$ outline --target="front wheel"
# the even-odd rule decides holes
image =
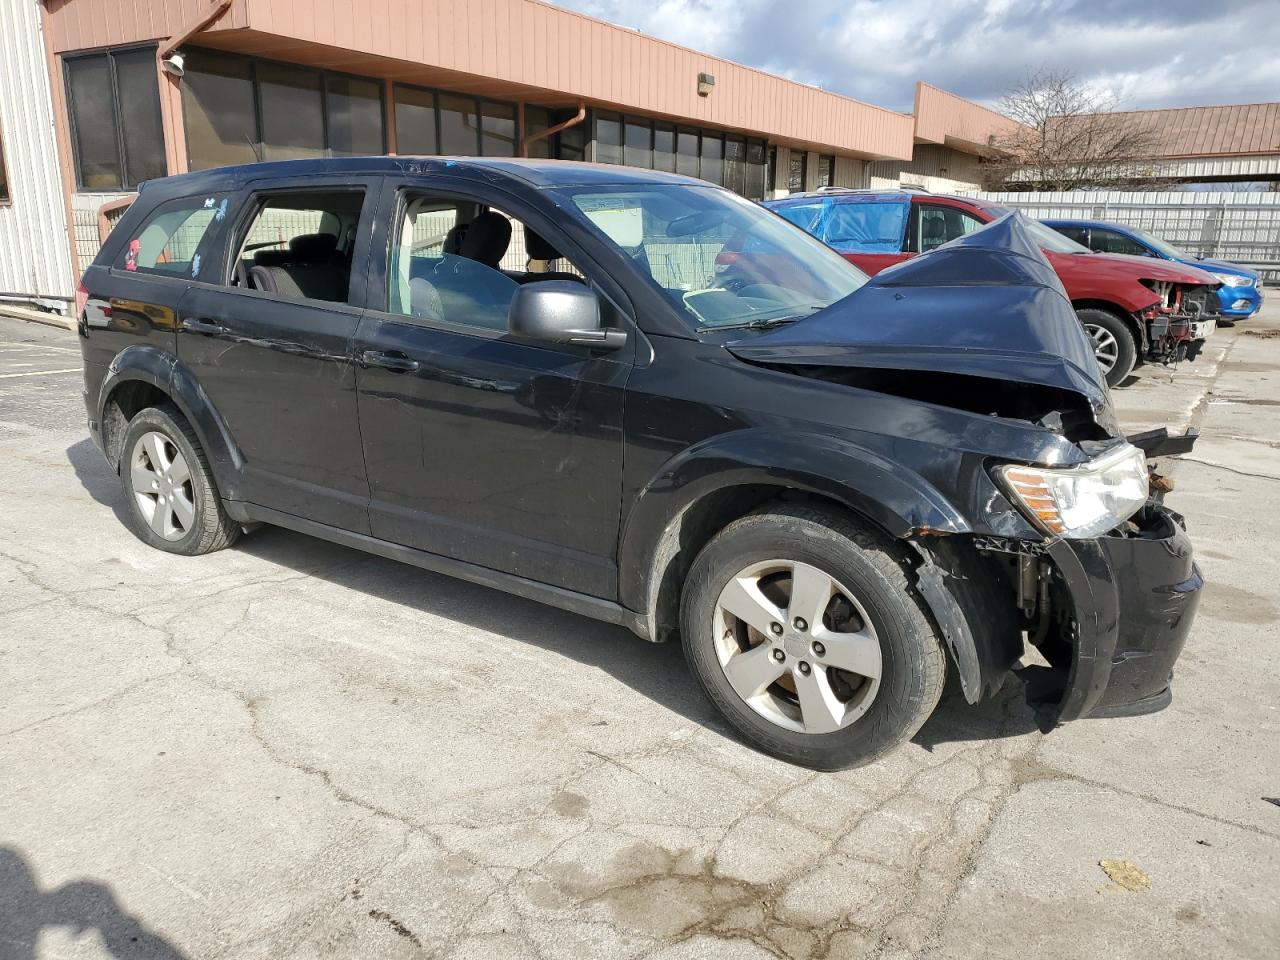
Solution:
[[[908,579],[895,545],[872,535],[835,510],[780,504],[731,523],[706,546],[694,562],[683,595],[681,619],[685,655],[706,694],[745,739],[769,755],[810,768],[830,770],[871,763],[914,735],[936,706],[945,680],[945,655],[939,639]]]
[[[1109,386],[1116,387],[1128,377],[1136,365],[1137,349],[1133,333],[1124,320],[1109,311],[1093,308],[1077,309],[1077,315],[1093,343],[1095,356]]]

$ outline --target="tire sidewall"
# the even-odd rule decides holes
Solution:
[[[142,540],[156,549],[181,554],[197,554],[205,524],[208,492],[204,487],[206,481],[197,452],[171,416],[160,408],[153,407],[142,410],[131,420],[123,442],[119,474],[127,501],[126,508],[131,530]],[[161,433],[175,445],[185,459],[191,477],[194,511],[193,523],[181,539],[167,540],[154,533],[139,508],[133,487],[131,467],[135,450],[142,436],[151,432]]]
[[[682,631],[686,657],[708,696],[742,735],[769,754],[816,769],[837,769],[869,763],[914,734],[936,704],[939,691],[930,690],[930,670],[944,669],[939,646],[915,598],[905,593],[882,569],[888,556],[869,557],[867,552],[842,534],[816,524],[785,517],[778,522],[766,515],[737,522],[712,541],[696,560],[685,590]],[[712,630],[716,601],[729,579],[750,564],[773,559],[800,561],[818,567],[854,594],[872,622],[881,645],[882,675],[875,696],[865,713],[845,728],[828,734],[807,734],[786,730],[754,712],[732,689],[717,656]]]
[[[1118,348],[1116,364],[1105,376],[1109,386],[1116,387],[1129,376],[1137,364],[1137,347],[1133,332],[1125,321],[1109,311],[1095,308],[1084,308],[1076,311],[1082,326],[1092,325],[1104,328],[1116,339]],[[1090,342],[1092,347],[1092,336]]]

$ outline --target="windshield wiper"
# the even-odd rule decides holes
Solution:
[[[800,318],[793,316],[787,317],[763,318],[741,323],[722,325],[709,325],[704,329],[713,330],[737,330],[741,329],[758,330],[768,329],[794,322]]]

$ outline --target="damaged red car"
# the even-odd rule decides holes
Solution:
[[[1138,364],[1148,361],[1169,364],[1194,360],[1214,330],[1220,309],[1217,291],[1221,281],[1197,267],[1147,257],[1097,253],[1033,220],[1025,224],[1059,277],[1078,316],[1094,343],[1095,355],[1112,387],[1121,384]],[[824,241],[870,275],[979,229],[1011,211],[983,200],[918,191],[888,191],[830,188],[768,202],[764,205]]]
[[[1163,505],[1148,460],[1188,448],[1191,438],[1123,435],[1090,340],[1025,219],[1015,214],[870,279],[827,246],[771,213],[719,187],[667,173],[551,161],[375,157],[265,163],[183,175],[144,185],[84,276],[78,304],[88,430],[121,481],[121,511],[138,538],[160,551],[191,556],[229,547],[261,524],[277,525],[615,623],[655,642],[680,637],[691,671],[732,728],[761,751],[823,770],[869,763],[914,735],[936,707],[950,671],[970,704],[993,697],[1017,670],[1045,728],[1082,718],[1151,712],[1169,704],[1171,671],[1194,620],[1202,583],[1182,518]],[[502,673],[518,718],[519,671]],[[1034,647],[1039,669],[1021,666]]]

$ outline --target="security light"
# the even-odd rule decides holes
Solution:
[[[712,74],[704,73],[699,73],[698,78],[697,91],[699,96],[706,97],[712,92],[715,84],[715,78]]]

